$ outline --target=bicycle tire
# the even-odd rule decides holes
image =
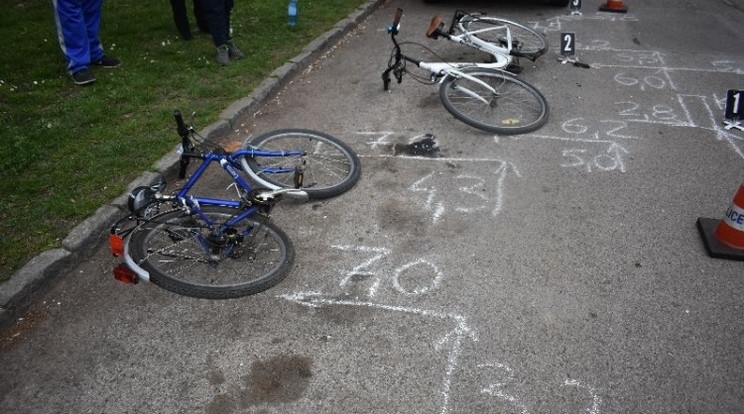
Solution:
[[[220,253],[224,255],[229,242],[216,242],[208,238],[210,230],[198,214],[187,214],[182,210],[172,210],[155,216],[135,230],[130,239],[130,256],[138,265],[149,272],[151,281],[164,289],[186,296],[207,299],[227,299],[256,294],[272,287],[284,279],[290,270],[294,261],[294,248],[288,236],[279,228],[267,219],[263,220],[254,215],[243,220],[234,228],[240,232],[252,227],[244,239],[232,245],[237,247],[226,258],[219,258]],[[221,206],[202,206],[201,211],[218,226],[233,217],[240,210]],[[209,240],[209,251],[205,250],[203,240]],[[203,237],[202,242],[198,240],[199,235]]]
[[[506,135],[526,133],[541,128],[549,119],[549,106],[543,94],[533,86],[508,73],[498,70],[482,68],[468,68],[461,71],[486,83],[496,90],[495,95],[481,85],[467,78],[448,75],[443,81],[440,87],[440,98],[445,108],[458,119],[471,126],[489,132]],[[463,88],[475,93],[487,102],[486,103],[462,92]]]
[[[324,133],[305,129],[284,129],[267,133],[252,140],[244,146],[248,149],[257,149],[281,151],[302,150],[306,153],[302,156],[270,157],[253,156],[241,158],[241,164],[244,169],[251,169],[258,177],[259,183],[270,188],[280,187],[287,188],[294,188],[294,168],[304,164],[303,189],[311,199],[323,199],[332,197],[348,191],[359,181],[361,174],[361,164],[357,155],[348,145],[336,138]],[[289,173],[266,173],[267,168],[285,167]]]
[[[495,26],[503,26],[509,29],[512,38],[513,48],[522,53],[542,55],[548,51],[549,47],[547,39],[543,35],[532,29],[520,23],[504,19],[480,15],[466,15],[460,21],[466,31],[475,31]],[[491,30],[475,34],[475,36],[487,42],[498,44],[502,44],[506,42],[505,30]]]

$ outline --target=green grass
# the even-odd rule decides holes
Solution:
[[[0,283],[10,278],[13,272],[43,250],[59,247],[61,241],[75,225],[98,208],[126,191],[126,185],[173,148],[178,139],[172,125],[172,111],[177,108],[199,112],[199,123],[204,126],[216,121],[219,113],[231,103],[248,95],[268,74],[294,56],[310,41],[331,28],[366,0],[306,0],[300,2],[300,21],[295,28],[286,25],[286,2],[282,0],[255,0],[237,2],[233,14],[233,38],[247,57],[226,67],[219,66],[214,59],[216,51],[208,35],[199,34],[190,12],[194,40],[179,41],[168,1],[142,1],[108,0],[104,2],[100,36],[106,53],[121,58],[123,65],[115,69],[93,68],[98,81],[87,88],[75,86],[67,73],[55,29],[51,0],[0,1],[0,58],[0,235]]]

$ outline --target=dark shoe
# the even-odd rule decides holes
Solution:
[[[232,40],[227,43],[228,49],[229,57],[233,59],[240,59],[244,57],[244,55],[235,45]]]
[[[102,67],[107,68],[113,68],[117,67],[121,65],[121,62],[118,58],[104,55],[101,59],[97,61],[92,63],[93,65]]]
[[[71,75],[73,80],[76,85],[85,85],[90,84],[96,81],[96,79],[92,73],[86,69],[76,72]]]
[[[229,64],[230,60],[230,55],[229,48],[228,44],[224,44],[217,47],[217,60],[221,65],[225,66]]]

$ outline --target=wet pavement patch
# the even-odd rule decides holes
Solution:
[[[257,361],[252,364],[251,373],[243,377],[245,388],[241,394],[240,407],[246,407],[262,403],[275,404],[297,400],[302,396],[312,376],[312,361],[308,358],[293,356],[279,356],[266,361]]]
[[[261,360],[254,362],[251,367],[251,373],[240,378],[243,382],[240,387],[233,385],[227,387],[228,392],[217,394],[205,408],[206,414],[228,414],[240,412],[247,408],[262,405],[276,405],[297,400],[303,395],[312,376],[312,359],[304,357],[283,355],[265,361]],[[224,377],[210,372],[209,379],[213,385],[223,385]]]

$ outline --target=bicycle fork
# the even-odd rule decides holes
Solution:
[[[455,75],[459,78],[465,78],[481,86],[490,92],[493,97],[498,97],[498,92],[489,85],[483,81],[475,77],[456,69],[447,69],[447,75],[450,76]],[[490,106],[493,104],[493,100],[487,100],[480,94],[468,88],[462,86],[458,84],[453,84],[454,89],[480,101],[486,105]],[[443,81],[446,78],[442,78]]]

